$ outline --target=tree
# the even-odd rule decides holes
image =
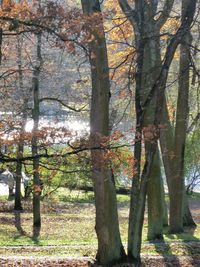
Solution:
[[[140,63],[136,64],[141,64],[140,71],[138,69],[137,76],[141,75],[140,82],[140,86],[138,90],[138,97],[136,94],[136,99],[139,98],[142,106],[143,106],[150,92],[158,77],[161,67],[160,44],[160,26],[158,26],[158,22],[152,18],[156,15],[158,2],[148,3],[148,4],[143,1],[135,3],[135,9],[133,10],[129,5],[127,1],[119,1],[122,9],[129,19],[135,33],[135,39],[136,50],[142,52],[138,56]],[[159,152],[157,147],[155,155],[148,185],[148,236],[149,239],[162,239],[163,223],[163,219],[164,215],[163,210],[163,204],[164,198],[162,186],[163,186],[160,165]],[[146,151],[148,151],[152,141],[151,138],[151,128],[154,122],[154,117],[156,102],[155,95],[150,104],[146,109],[145,115],[142,122],[142,128],[146,128],[144,134]],[[137,79],[136,81],[136,89],[137,87]]]
[[[23,38],[20,36],[16,36],[17,42],[16,48],[17,50],[18,74],[19,72],[18,79],[19,89],[22,95],[22,109],[21,111],[21,107],[19,111],[21,119],[20,123],[20,127],[19,140],[17,148],[17,157],[19,160],[16,165],[16,169],[15,190],[15,201],[14,210],[22,210],[21,197],[21,191],[22,171],[22,163],[19,159],[23,158],[24,148],[24,137],[28,114],[28,103],[27,92],[25,92],[24,87],[23,80],[22,59],[22,50]]]
[[[141,232],[142,232],[141,226],[143,221],[147,181],[152,168],[152,164],[157,148],[157,140],[159,137],[159,126],[161,122],[162,114],[162,108],[165,103],[165,89],[169,68],[174,56],[174,54],[178,46],[191,24],[194,16],[196,1],[192,1],[187,5],[187,10],[180,26],[173,37],[168,44],[162,65],[157,65],[158,75],[150,86],[145,99],[142,104],[141,93],[143,81],[142,77],[146,42],[149,40],[149,50],[153,49],[157,46],[157,51],[160,56],[159,45],[152,40],[153,39],[160,35],[160,29],[167,19],[173,5],[173,1],[166,1],[160,16],[155,21],[153,15],[157,7],[158,2],[135,1],[135,10],[130,6],[127,1],[119,1],[124,12],[135,30],[137,51],[138,53],[137,57],[136,90],[136,97],[137,129],[136,136],[142,136],[143,126],[145,122],[145,114],[149,109],[149,104],[153,105],[152,118],[153,124],[149,130],[149,137],[152,139],[150,144],[146,148],[146,160],[143,171],[140,178],[141,143],[141,141],[137,141],[135,149],[135,155],[138,162],[138,176],[133,178],[133,186],[129,223],[129,240],[128,249],[129,257],[138,262],[140,259]],[[145,25],[145,16],[151,13],[150,20]],[[152,53],[153,60],[156,60],[156,54]],[[145,29],[150,27],[153,27],[146,33]],[[147,35],[153,33],[153,38]],[[160,42],[158,38],[156,42]]]
[[[179,76],[178,97],[177,101],[176,118],[176,122],[174,138],[174,149],[173,174],[173,183],[170,201],[170,231],[173,233],[178,233],[183,231],[184,197],[185,192],[184,171],[184,158],[186,138],[188,119],[189,108],[188,103],[189,99],[190,77],[190,47],[192,39],[191,35],[190,30],[185,34],[180,47],[180,57]],[[182,0],[182,20],[183,20],[187,11],[187,7],[189,2],[188,0]]]
[[[32,142],[31,140],[32,146],[32,156],[34,157],[33,162],[33,225],[36,230],[40,228],[41,226],[40,204],[41,187],[41,183],[39,171],[39,165],[38,148],[38,133],[40,109],[39,108],[39,82],[41,69],[42,65],[41,44],[41,40],[42,36],[40,31],[36,36],[37,43],[36,44],[36,64],[34,68],[33,75],[32,83],[33,97],[33,108],[32,113],[33,123]],[[36,236],[37,238],[37,233]]]
[[[109,72],[105,37],[99,1],[95,0],[90,1],[82,0],[82,6],[86,21],[87,19],[92,20],[92,25],[85,24],[85,27],[89,27],[89,30],[92,40],[89,44],[89,56],[91,68],[92,90],[92,95],[90,117],[90,138],[92,147],[101,147],[102,138],[109,136],[109,109],[110,89]],[[101,150],[91,150],[92,166],[92,177],[94,186],[96,213],[96,224],[95,228],[98,240],[98,244],[97,261],[104,266],[110,266],[117,262],[123,261],[125,257],[125,253],[120,236],[117,209],[116,192],[115,185],[111,170],[107,161],[99,163],[104,159],[104,152]]]

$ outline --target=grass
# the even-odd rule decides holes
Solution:
[[[71,191],[67,189],[63,188],[59,188],[56,192],[55,194],[51,195],[51,199],[58,202],[73,203],[94,203],[94,193],[92,192],[87,192],[75,190]],[[127,195],[117,195],[117,198],[119,205],[129,205],[129,196]]]
[[[70,192],[60,188],[56,195],[51,196],[51,199],[42,202],[42,226],[39,239],[35,241],[32,237],[32,212],[27,210],[21,214],[17,214],[13,212],[0,212],[0,255],[19,255],[24,256],[28,255],[43,256],[53,255],[88,256],[94,256],[96,251],[97,242],[94,229],[95,221],[94,197],[93,193]],[[147,224],[144,224],[142,253],[155,255],[159,254],[180,255],[186,255],[190,252],[195,251],[195,247],[198,247],[198,253],[200,253],[200,244],[196,244],[191,248],[192,245],[185,242],[189,241],[197,241],[200,237],[200,225],[194,230],[186,229],[185,233],[177,235],[169,235],[166,228],[164,236],[166,244],[151,244],[146,241],[147,229]],[[118,195],[120,228],[122,240],[126,245],[127,242],[128,214],[129,196]],[[0,203],[7,203],[3,197]],[[198,200],[198,196],[195,196],[195,201]],[[25,204],[30,207],[30,202]],[[175,242],[183,242],[181,245]],[[16,248],[10,247],[8,246],[16,246]],[[44,246],[52,246],[47,248]]]

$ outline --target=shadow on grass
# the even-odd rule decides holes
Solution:
[[[189,230],[191,235],[193,236],[194,240],[189,244],[190,245],[186,244],[188,253],[191,257],[192,259],[191,264],[192,262],[192,266],[199,266],[199,262],[198,264],[196,261],[197,256],[199,260],[200,250],[200,239],[195,237],[194,238],[194,233],[197,227],[198,226],[191,228]]]
[[[192,266],[200,266],[196,264],[196,260],[197,256],[199,259],[200,251],[200,239],[194,236],[195,231],[197,228],[197,226],[193,226],[195,227],[185,227],[185,233],[186,235],[191,237],[190,240],[191,241],[187,241],[190,239],[188,238],[183,239],[183,244],[184,244],[188,254],[192,259],[191,262]]]
[[[164,266],[170,266],[172,260],[173,267],[174,266],[179,267],[181,266],[178,256],[173,254],[173,253],[169,242],[165,242],[164,238],[163,240],[158,240],[150,241],[151,244],[154,244],[155,249],[157,253],[161,256],[162,256]],[[166,228],[167,230],[167,227]]]
[[[33,232],[31,237],[28,233],[27,235],[26,231],[22,228],[21,221],[21,212],[19,211],[14,211],[15,221],[15,226],[18,231],[19,235],[14,238],[15,240],[21,237],[21,236],[25,236],[30,238],[34,243],[34,244],[39,245],[40,243],[40,241],[39,240],[41,227],[33,227]]]
[[[14,211],[15,221],[15,226],[18,231],[21,237],[23,234],[23,236],[27,236],[29,237],[28,235],[22,227],[21,222],[21,212],[19,211]]]
[[[196,258],[199,257],[200,253],[200,240],[194,236],[194,234],[196,227],[185,227],[183,233],[177,234],[175,235],[167,233],[165,235],[170,239],[173,245],[173,246],[177,246],[177,250],[180,249],[180,250],[182,249],[185,257],[185,254],[190,257],[190,262],[191,266],[197,266],[196,263]],[[179,240],[181,241],[176,241]],[[173,242],[174,240],[174,244]]]

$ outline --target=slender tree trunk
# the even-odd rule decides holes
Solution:
[[[21,197],[21,189],[22,171],[22,162],[19,160],[23,157],[24,149],[24,138],[25,128],[27,120],[27,100],[24,100],[24,105],[23,110],[21,130],[20,137],[18,145],[17,156],[18,160],[16,166],[16,178],[15,197],[15,204],[14,209],[17,210],[22,210]]]
[[[104,266],[111,266],[115,263],[125,260],[125,252],[120,237],[118,217],[117,208],[116,191],[111,169],[110,169],[108,160],[105,159],[105,153],[101,150],[91,150],[92,168],[92,177],[94,185],[96,214],[96,223],[95,228],[98,240],[98,251],[96,256],[98,263]],[[96,38],[89,45],[92,82],[92,96],[90,118],[90,132],[91,146],[100,147],[102,139],[109,136],[109,109],[110,87],[107,51],[102,19],[99,1],[93,0],[90,1],[82,0],[82,6],[84,14],[88,15],[94,18],[94,25],[91,33]]]
[[[16,171],[16,178],[15,195],[15,199],[14,210],[19,210],[17,211],[23,210],[21,202],[21,179],[22,165],[21,161],[19,161],[17,162]],[[23,153],[23,146],[22,148],[19,144],[18,146],[18,159],[20,159],[20,153]]]
[[[160,139],[160,141],[162,156],[165,171],[167,184],[168,186],[169,199],[171,199],[171,195],[174,193],[173,190],[173,177],[174,173],[173,170],[174,152],[174,130],[170,122],[167,108],[167,104],[166,102],[163,106],[163,117],[162,124],[166,127],[161,130]],[[183,222],[184,226],[196,226],[196,225],[192,217],[189,207],[187,197],[187,196],[184,192],[184,201],[183,206],[184,204],[183,217]],[[171,206],[175,205],[176,204],[171,201]],[[176,201],[175,199],[174,197],[174,201]]]
[[[16,170],[16,178],[15,197],[15,204],[14,209],[17,210],[22,210],[21,197],[21,189],[22,169],[22,163],[20,160],[22,157],[23,157],[24,147],[24,143],[23,139],[24,139],[25,128],[27,120],[27,106],[28,100],[24,98],[23,109],[22,108],[21,128],[20,137],[18,145],[17,157],[19,160],[20,161],[17,161]],[[24,92],[23,84],[23,80],[22,61],[22,38],[21,36],[17,36],[17,54],[18,62],[19,82],[19,88],[22,94],[23,90]]]
[[[161,181],[161,191],[162,197],[161,195],[162,202],[163,218],[163,225],[164,227],[168,226],[168,211],[167,204],[165,198],[165,193],[164,182],[162,178]]]
[[[128,257],[131,263],[132,261],[136,266],[141,264],[140,254],[141,248],[142,231],[144,218],[145,205],[147,190],[147,182],[143,183],[143,187],[140,191],[141,181],[141,165],[142,143],[142,133],[141,116],[142,110],[141,108],[140,93],[142,78],[141,76],[143,63],[143,58],[144,48],[142,40],[138,40],[139,43],[138,46],[139,47],[137,59],[137,65],[138,67],[136,75],[136,90],[135,97],[136,119],[136,129],[135,140],[134,157],[136,161],[136,165],[135,167],[137,171],[132,180],[131,196],[130,201],[129,219],[128,232]]]
[[[2,49],[3,35],[3,31],[0,27],[0,64],[1,66],[2,58]]]
[[[183,215],[183,226],[190,227],[195,227],[197,226],[193,219],[189,206],[188,199],[186,192],[184,192],[184,201],[183,206],[184,204]]]
[[[155,70],[155,66],[157,66],[157,57],[155,53],[156,42],[144,42],[146,32],[145,27],[147,26],[144,20],[145,14],[144,5],[144,1],[142,1],[136,5],[136,11],[140,20],[140,27],[135,27],[136,39],[136,44],[138,55],[137,62],[136,85],[136,94],[135,98],[137,119],[136,126],[136,141],[134,154],[137,164],[137,175],[133,178],[132,185],[130,209],[129,220],[128,243],[128,254],[130,261],[135,263],[136,266],[141,264],[140,257],[141,243],[143,222],[144,218],[145,203],[147,191],[149,196],[148,199],[149,229],[149,238],[153,239],[158,238],[162,238],[162,231],[163,221],[161,199],[160,182],[161,176],[158,152],[156,152],[157,148],[157,142],[154,144],[153,149],[147,138],[146,143],[146,159],[145,168],[140,176],[141,148],[141,140],[138,140],[138,136],[142,137],[142,128],[150,126],[154,123],[155,101],[153,107],[150,107],[142,121],[141,116],[142,111],[141,107],[150,91],[152,86],[155,81],[157,76],[152,74]],[[155,195],[156,189],[158,190],[158,195]],[[123,7],[124,2],[120,1]],[[153,203],[153,198],[157,201]],[[154,154],[158,155],[155,158]],[[148,186],[148,192],[147,189],[147,184]]]
[[[4,29],[0,28],[0,66],[2,62],[2,51],[3,37],[3,30]],[[4,0],[1,0],[0,2],[0,6],[2,9],[3,1]]]
[[[161,122],[162,108],[164,101],[165,86],[167,81],[168,73],[169,68],[174,56],[174,54],[182,38],[191,25],[193,18],[195,10],[196,4],[196,0],[191,0],[191,2],[187,9],[187,13],[185,16],[180,28],[179,28],[174,37],[170,41],[167,47],[165,55],[161,69],[159,75],[156,79],[149,92],[148,96],[144,102],[143,107],[145,109],[142,115],[146,113],[146,110],[150,103],[151,104],[152,98],[156,95],[156,100],[154,122],[153,124],[156,128]],[[146,41],[146,38],[142,38],[138,41],[139,37],[148,37],[143,35],[144,31],[144,9],[146,3],[149,7],[155,4],[154,9],[156,13],[158,1],[135,1],[135,9],[132,9],[127,0],[119,0],[120,5],[123,11],[133,26],[135,31],[137,51],[141,58],[144,54],[144,46],[143,42]],[[140,258],[141,236],[141,228],[140,228],[143,223],[143,216],[140,216],[141,219],[139,227],[136,216],[137,212],[130,210],[130,215],[133,216],[129,218],[129,236],[128,249],[129,257],[138,262],[138,267],[140,263],[138,259]],[[156,26],[160,29],[167,19],[173,5],[173,1],[167,1],[163,12],[156,22]],[[146,152],[147,157],[146,162],[147,163],[145,174],[141,177],[149,179],[148,178],[149,173],[147,172],[151,170],[151,163],[153,159],[156,149],[157,144],[154,142],[149,148],[149,152]],[[145,189],[146,183],[146,179],[141,179],[141,182],[138,177],[137,184],[141,183],[140,191],[143,195],[142,202],[138,196],[137,190],[135,198],[139,201],[135,205],[139,203],[144,207],[144,202],[145,190],[141,190],[142,188]],[[142,68],[140,63],[138,66],[138,62],[143,64],[142,60],[137,61],[137,72],[136,79],[139,75],[141,77]],[[140,79],[139,84],[136,80],[136,104],[137,102],[137,89],[141,90],[141,78]],[[131,195],[131,209],[135,207],[133,202],[134,196]],[[139,117],[137,116],[137,129],[140,125],[143,121],[138,119]],[[142,206],[138,205],[138,213],[144,215],[143,210],[139,208]],[[152,14],[150,15],[148,23],[154,19]],[[141,54],[141,44],[143,48],[143,52]],[[134,241],[130,241],[134,237],[136,237]],[[151,32],[155,38],[154,32]],[[134,220],[136,224],[134,227]],[[136,108],[136,114],[137,112],[137,106]],[[147,14],[146,10],[145,17]],[[148,25],[150,24],[146,24],[145,27]],[[144,187],[141,185],[145,185]]]
[[[34,67],[33,78],[33,100],[34,104],[33,111],[32,115],[34,124],[33,126],[32,137],[32,145],[33,167],[33,226],[36,227],[40,227],[41,225],[40,203],[41,187],[41,182],[39,172],[39,158],[37,157],[38,153],[38,137],[39,115],[39,81],[42,63],[41,48],[41,33],[37,33],[37,59],[38,65]]]
[[[187,127],[189,107],[188,105],[189,93],[189,70],[190,64],[189,45],[191,42],[191,35],[189,31],[183,38],[183,42],[180,46],[180,55],[179,78],[179,82],[178,95],[176,117],[175,138],[174,147],[174,151],[173,172],[174,172],[173,179],[173,184],[171,197],[170,202],[170,232],[175,233],[183,232],[183,226],[184,204],[184,196],[185,192],[184,177],[184,154],[186,138]],[[183,17],[189,0],[182,0],[182,15]]]

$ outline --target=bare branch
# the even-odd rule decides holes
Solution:
[[[197,124],[200,119],[200,114],[199,112],[193,120],[190,126],[189,127],[188,126],[187,133],[190,133],[194,128]]]
[[[79,39],[75,36],[74,38],[70,38],[62,34],[61,34],[54,29],[49,26],[44,25],[40,23],[34,21],[22,20],[16,18],[5,16],[0,16],[0,21],[4,21],[12,23],[16,23],[18,25],[23,25],[28,27],[35,28],[42,31],[47,32],[54,35],[60,39],[61,41],[66,42],[73,42],[78,46],[82,48],[83,50],[87,52],[87,50],[83,44],[76,39]],[[31,32],[34,30],[30,29]]]
[[[30,155],[24,156],[19,159],[17,157],[7,156],[0,153],[0,161],[1,163],[18,162],[20,161],[21,162],[29,161],[35,159],[41,159],[39,158],[47,159],[66,158],[72,156],[72,155],[76,155],[82,152],[94,150],[100,150],[105,151],[111,149],[118,149],[126,147],[133,147],[134,145],[135,144],[126,145],[128,144],[123,144],[121,145],[113,145],[103,146],[85,147],[75,148],[72,150],[63,154],[61,153],[54,153],[48,154],[47,150],[45,153],[44,153],[33,155],[34,156]]]
[[[124,14],[125,14],[129,21],[135,29],[135,27],[137,27],[138,22],[138,18],[137,14],[135,10],[131,8],[127,1],[128,0],[118,0],[120,6]]]
[[[190,28],[192,24],[195,12],[195,11],[197,0],[190,0],[187,7],[185,14],[182,20],[182,22],[179,28],[174,36],[170,41],[169,45],[167,47],[165,55],[159,77],[158,78],[150,91],[150,92],[142,108],[143,109],[142,113],[143,113],[141,117],[143,118],[144,114],[145,114],[147,106],[149,105],[153,96],[156,92],[158,90],[162,87],[161,94],[163,94],[162,90],[165,90],[167,77],[168,77],[168,73],[170,65],[174,57],[175,52],[179,44],[181,43],[184,36]],[[161,109],[162,105],[160,105]]]
[[[42,97],[39,101],[41,102],[46,101],[55,101],[59,103],[63,106],[69,109],[70,110],[77,112],[86,111],[88,111],[84,108],[88,105],[87,104],[85,105],[81,108],[77,109],[74,107],[67,105],[64,101],[57,98],[51,97],[44,97],[43,99]]]
[[[166,0],[165,3],[163,10],[160,16],[157,20],[157,27],[161,28],[165,23],[169,16],[173,6],[174,2],[174,0]]]

